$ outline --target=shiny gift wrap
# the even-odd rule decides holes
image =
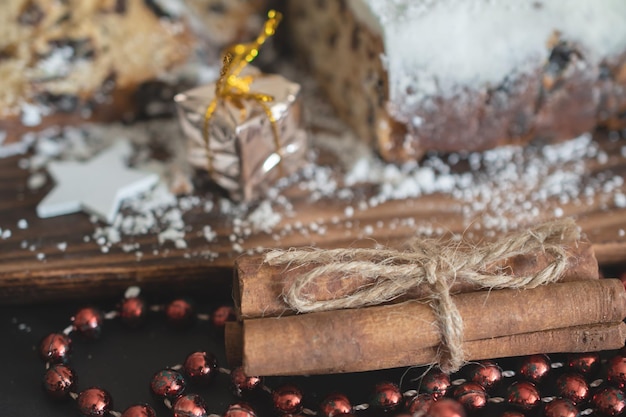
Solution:
[[[180,123],[188,142],[188,157],[192,166],[202,170],[207,170],[212,180],[228,192],[232,199],[238,201],[251,201],[256,199],[279,178],[293,174],[303,165],[307,148],[307,139],[302,123],[300,85],[292,82],[279,75],[258,74],[254,76],[249,90],[272,96],[274,100],[266,104],[275,120],[278,136],[273,135],[272,123],[263,107],[253,100],[219,100],[209,126],[209,140],[205,141],[203,131],[207,107],[215,97],[215,84],[204,85],[175,96]]]

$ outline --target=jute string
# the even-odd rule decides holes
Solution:
[[[265,256],[265,262],[270,265],[302,266],[307,265],[316,265],[313,269],[299,276],[283,295],[285,302],[296,311],[302,313],[364,307],[389,302],[405,294],[412,288],[427,285],[430,291],[429,301],[437,319],[440,332],[441,346],[439,350],[438,362],[443,371],[456,371],[464,364],[463,343],[463,321],[450,293],[450,286],[458,280],[486,289],[526,289],[557,281],[562,276],[568,261],[567,246],[575,243],[580,238],[579,229],[571,218],[547,223],[504,237],[493,242],[475,246],[462,242],[439,242],[428,239],[414,239],[408,242],[408,250],[380,249],[341,249],[327,250],[313,249],[301,250],[295,249],[270,251]],[[357,276],[366,280],[366,284],[350,294],[329,300],[315,300],[307,291],[318,278],[339,275],[342,280]],[[515,276],[505,267],[494,267],[513,257],[540,253],[549,254],[552,260],[545,268],[530,275]]]

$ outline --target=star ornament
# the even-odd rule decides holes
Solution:
[[[144,172],[126,167],[125,160],[130,154],[132,149],[128,141],[119,141],[87,162],[68,161],[62,162],[50,162],[47,167],[48,171],[56,183],[55,188],[37,205],[37,213],[40,218],[48,218],[83,211],[95,215],[102,220],[110,224],[114,221],[123,200],[149,190],[160,180],[157,174]]]

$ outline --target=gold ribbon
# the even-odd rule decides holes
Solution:
[[[254,80],[254,76],[240,76],[242,70],[258,56],[259,49],[270,36],[274,35],[277,27],[282,19],[282,14],[274,10],[269,10],[267,19],[261,32],[253,42],[237,44],[229,48],[225,53],[219,79],[216,83],[215,96],[207,107],[204,118],[203,134],[207,155],[207,168],[210,173],[213,169],[213,154],[210,148],[210,122],[220,102],[228,100],[241,110],[243,120],[246,116],[246,111],[242,101],[251,100],[259,104],[264,111],[271,125],[276,150],[281,160],[279,134],[276,120],[272,113],[271,108],[266,104],[274,101],[274,97],[267,94],[250,91],[251,84]]]

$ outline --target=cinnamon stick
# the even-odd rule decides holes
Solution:
[[[588,352],[615,349],[622,347],[626,338],[626,324],[622,322],[601,324],[555,329],[465,342],[463,346],[466,353],[467,361],[476,360],[502,358],[543,353],[565,353]],[[234,367],[242,364],[243,356],[243,326],[241,322],[229,322],[227,328],[226,353],[229,364]],[[261,365],[247,363],[245,370],[249,375],[290,375],[319,373],[303,370],[297,371],[278,365],[266,362]],[[415,353],[411,359],[417,364],[424,364],[435,363],[437,356],[437,348],[429,347]],[[386,364],[382,360],[380,365],[382,369],[391,368],[398,365],[395,361]],[[342,372],[359,371],[364,369],[354,369],[346,370],[338,368],[333,372]]]
[[[271,318],[245,320],[243,324],[243,363],[248,373],[258,375],[302,374],[351,372],[421,364],[432,362],[432,356],[425,356],[424,350],[432,352],[440,345],[440,333],[433,310],[427,303],[409,301],[399,304]],[[603,279],[545,285],[534,289],[486,291],[459,294],[452,296],[464,324],[464,343],[475,341],[582,326],[620,322],[626,315],[626,294],[620,280]],[[535,341],[527,349],[535,351],[547,351],[553,348],[546,344],[549,339]],[[502,355],[513,347],[502,346],[495,356]],[[493,352],[475,353],[474,355],[491,356]],[[574,337],[573,342],[583,339]],[[568,350],[577,350],[575,345]]]
[[[317,264],[278,266],[271,266],[263,262],[263,256],[251,256],[238,259],[235,266],[233,292],[239,318],[271,317],[293,313],[281,296],[294,282],[298,276],[312,270]],[[599,278],[598,265],[591,243],[587,241],[578,241],[576,245],[568,247],[568,265],[560,281],[567,282]],[[317,285],[308,289],[311,298],[322,301],[347,295],[368,282],[364,277],[350,275],[350,279],[344,279],[340,276],[327,276],[317,281]],[[514,257],[502,263],[491,265],[490,270],[508,270],[512,276],[531,275],[543,269],[553,260],[550,254],[541,252]],[[429,295],[427,287],[416,287],[394,302],[401,302],[412,299],[423,299]],[[479,289],[465,282],[454,282],[450,292],[454,294],[478,290]]]

